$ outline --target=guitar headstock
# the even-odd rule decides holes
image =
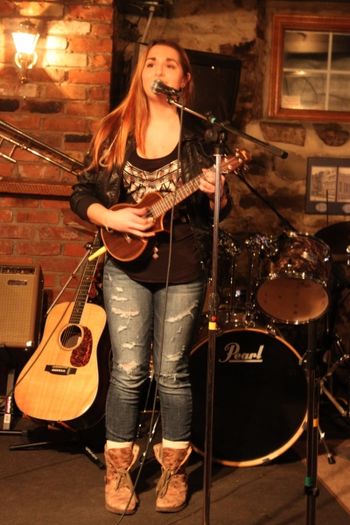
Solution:
[[[225,158],[221,165],[221,172],[226,173],[234,172],[245,165],[245,164],[251,160],[251,153],[244,149],[235,148],[235,154]]]

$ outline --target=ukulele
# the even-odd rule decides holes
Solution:
[[[121,203],[112,206],[111,209],[116,211],[127,207],[148,208],[148,216],[152,217],[154,221],[150,231],[157,233],[167,230],[164,226],[164,217],[168,211],[198,190],[201,178],[204,174],[201,173],[178,188],[175,193],[170,193],[165,196],[158,192],[152,192],[148,194],[137,204]],[[98,251],[99,254],[107,250],[111,256],[120,261],[125,262],[134,260],[140,256],[146,249],[149,242],[149,238],[142,238],[122,232],[101,228],[101,237],[105,248]],[[222,162],[221,169],[224,172],[236,172],[237,168],[241,168],[246,161],[250,160],[250,156],[246,150],[240,150],[236,149],[235,155],[229,157]]]

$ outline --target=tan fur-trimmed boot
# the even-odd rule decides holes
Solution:
[[[154,446],[154,451],[157,461],[161,464],[162,472],[160,480],[158,482],[156,489],[157,498],[156,503],[156,510],[160,512],[176,512],[181,510],[186,506],[187,502],[188,487],[187,476],[185,469],[185,465],[188,460],[192,450],[190,446],[184,449],[167,448],[162,446],[162,444],[158,444]]]
[[[119,448],[105,449],[106,474],[105,479],[105,507],[108,511],[119,514],[132,514],[136,511],[138,500],[135,494],[133,485],[129,471],[135,463],[139,454],[139,447],[136,445]]]

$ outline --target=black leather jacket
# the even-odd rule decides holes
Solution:
[[[87,220],[87,208],[94,203],[101,203],[108,208],[119,202],[121,193],[122,169],[115,168],[110,174],[106,168],[102,168],[82,172],[78,178],[78,182],[73,186],[73,190],[70,200],[71,209],[82,219]],[[186,215],[199,242],[199,248],[206,251],[207,237],[212,225],[213,213],[209,205],[209,200],[203,192],[197,191],[179,205],[181,215]],[[186,182],[197,175],[201,173],[202,168],[207,168],[213,165],[213,159],[206,154],[202,143],[198,140],[198,136],[189,131],[184,131],[181,143],[181,178]],[[226,217],[232,208],[232,201],[227,190],[228,204],[220,212],[220,220]],[[130,140],[127,145],[125,162],[129,157],[130,153],[135,148],[134,141]]]

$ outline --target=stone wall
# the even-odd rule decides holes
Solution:
[[[271,44],[271,20],[274,13],[283,14],[306,14],[315,15],[315,2],[291,2],[271,0],[266,3],[266,9],[260,28],[264,31],[265,45],[260,56],[260,62],[266,65],[263,86],[263,111],[258,119],[252,118],[245,128],[246,132],[262,140],[277,146],[288,152],[288,158],[284,159],[270,155],[260,148],[252,147],[252,154],[256,161],[250,172],[250,179],[259,190],[298,231],[314,234],[331,223],[336,223],[348,220],[347,215],[330,215],[305,213],[307,172],[307,161],[309,157],[322,157],[349,158],[349,137],[350,125],[345,122],[292,121],[278,121],[266,118],[267,112],[268,96],[271,80],[269,75]],[[259,224],[263,231],[275,233],[281,230],[281,222],[264,206],[258,205],[257,213],[252,213],[251,206],[258,202],[246,192],[240,199],[240,208],[244,209],[240,216],[249,230],[254,229],[255,219],[259,215]],[[317,16],[324,17],[350,15],[350,6],[345,2],[317,2]]]

